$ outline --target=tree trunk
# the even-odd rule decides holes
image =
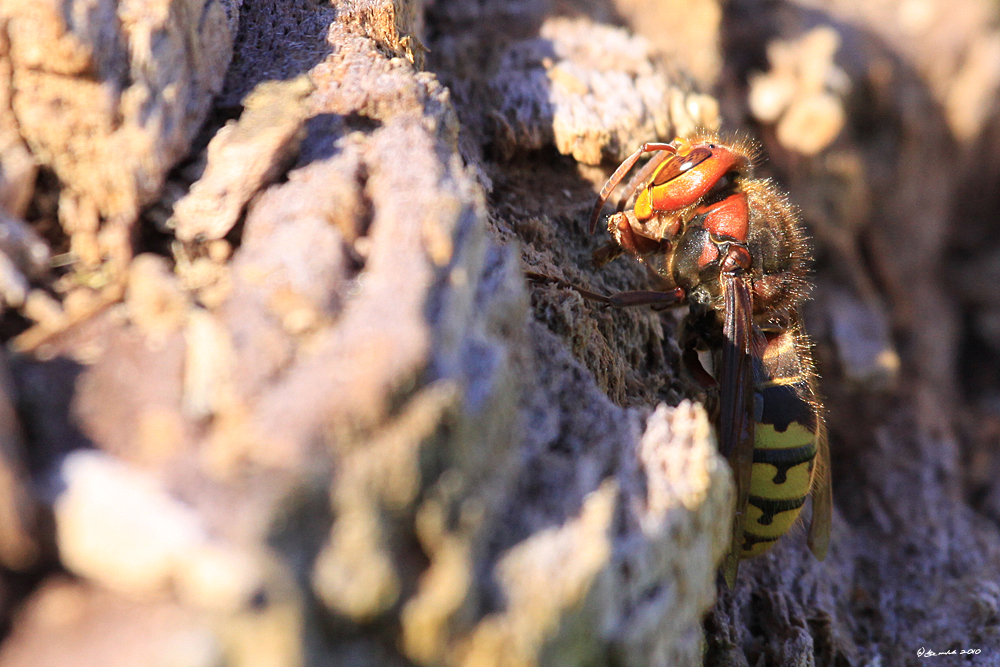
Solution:
[[[0,665],[406,665],[831,665],[994,664],[1000,659],[1000,513],[995,266],[995,192],[999,34],[993,11],[963,0],[964,15],[942,2],[809,5],[715,0],[437,0],[425,6],[415,0],[135,2],[131,1],[4,4],[0,177],[0,292],[11,382],[0,383],[0,475],[9,490],[0,501],[1,608],[10,629],[0,645]],[[718,577],[733,518],[733,483],[699,393],[681,369],[677,313],[644,307],[612,310],[566,285],[605,294],[648,287],[648,276],[627,256],[599,269],[590,260],[607,236],[587,234],[590,210],[611,169],[641,144],[719,128],[756,135],[770,160],[757,168],[786,187],[814,236],[817,284],[806,310],[827,399],[835,506],[830,554],[818,563],[797,527],[766,554],[743,563],[732,591]],[[526,271],[557,279],[528,283]]]

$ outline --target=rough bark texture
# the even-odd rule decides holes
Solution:
[[[12,356],[0,357],[0,665],[637,665],[912,665],[929,649],[928,664],[1000,665],[1000,314],[996,214],[1000,32],[995,7],[975,0],[800,3],[697,0],[483,0],[201,1],[9,0],[0,5],[0,320]],[[831,554],[819,564],[796,529],[768,554],[742,565],[736,589],[717,588],[716,566],[726,551],[733,505],[731,474],[713,447],[712,427],[680,368],[675,313],[604,308],[557,284],[526,285],[525,269],[606,293],[645,287],[646,276],[627,259],[594,270],[590,256],[604,238],[586,234],[587,215],[609,169],[641,143],[720,126],[757,135],[770,159],[761,170],[786,186],[816,237],[816,290],[807,311],[828,398],[836,509]]]

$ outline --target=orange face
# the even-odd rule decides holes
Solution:
[[[659,228],[669,235],[676,235],[693,215],[706,215],[704,226],[712,232],[743,242],[747,239],[748,209],[745,195],[736,192],[720,201],[714,201],[698,204],[713,192],[722,193],[731,183],[734,176],[745,174],[751,164],[748,158],[726,146],[710,143],[693,144],[683,139],[677,139],[671,144],[677,151],[663,161],[654,172],[648,184],[638,195],[633,209],[636,220],[645,221],[657,215],[668,220]]]

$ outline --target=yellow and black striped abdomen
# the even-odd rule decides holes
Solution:
[[[811,361],[795,346],[794,332],[786,332],[771,341],[758,369],[758,381],[755,387],[757,407],[750,491],[747,507],[742,558],[749,558],[767,550],[794,524],[811,489],[820,428],[820,419],[815,405],[811,381]],[[796,355],[792,360],[785,355]]]

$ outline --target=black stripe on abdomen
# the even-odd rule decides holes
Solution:
[[[780,537],[768,537],[757,535],[746,530],[743,535],[743,551],[753,551],[757,544],[766,544],[768,549],[772,543],[777,542]]]
[[[766,463],[774,466],[777,471],[773,479],[773,484],[783,484],[786,480],[787,471],[791,468],[814,459],[816,454],[816,442],[814,441],[806,445],[792,448],[772,448],[756,447],[753,451],[753,463]]]
[[[759,422],[773,425],[776,432],[784,432],[792,422],[798,423],[811,432],[815,433],[818,425],[815,408],[803,397],[809,390],[808,386],[804,381],[796,384],[774,384],[757,389],[763,401],[763,409]]]
[[[778,500],[758,497],[751,495],[748,499],[748,503],[753,505],[762,511],[762,515],[757,521],[760,525],[765,526],[770,525],[773,521],[775,515],[779,513],[796,509],[801,508],[805,500],[805,496],[794,499],[786,499]]]

